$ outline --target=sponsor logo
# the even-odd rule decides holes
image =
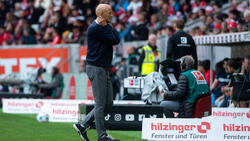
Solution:
[[[42,107],[44,105],[42,101],[39,101],[35,106],[37,107],[35,108],[39,108],[38,109]]]
[[[185,37],[181,37],[181,43],[183,44],[187,44],[187,38]]]
[[[129,85],[134,85],[134,80],[129,80]]]
[[[132,114],[126,114],[125,116],[125,120],[128,121],[134,121],[135,120],[135,116]]]
[[[196,71],[192,71],[192,73],[195,77],[197,82],[197,84],[206,84],[206,80],[205,79],[201,73],[202,72]]]
[[[63,115],[67,116],[70,115],[76,117],[78,114],[77,110],[71,110],[57,109],[53,109],[52,111],[53,115]]]
[[[105,120],[108,121],[110,119],[111,115],[109,114],[108,114],[105,116]]]
[[[140,121],[144,120],[142,119],[145,118],[145,114],[139,114],[138,119]]]
[[[231,117],[236,118],[245,117],[250,118],[250,110],[247,112],[231,112],[225,111],[227,112],[217,111],[218,112],[214,111],[212,112],[213,114],[213,116],[218,117]]]
[[[211,127],[210,123],[206,122],[201,122],[201,124],[199,125],[178,125],[170,123],[166,124],[160,123],[153,124],[155,123],[151,123],[151,130],[156,130],[173,131],[177,131],[179,133],[184,133],[186,131],[192,131],[196,130],[200,133],[207,133],[207,131],[211,129]]]
[[[121,114],[115,114],[114,119],[116,121],[121,121],[122,117]]]
[[[223,124],[223,131],[239,132],[249,132],[250,130],[250,126],[245,125],[241,124],[240,125],[234,124]]]

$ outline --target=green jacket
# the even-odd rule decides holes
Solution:
[[[197,97],[200,95],[204,94],[209,93],[209,88],[204,76],[203,75],[202,73],[196,70],[193,69],[186,71],[180,74],[186,76],[188,80],[189,88],[188,96],[187,101],[190,103],[195,103]]]

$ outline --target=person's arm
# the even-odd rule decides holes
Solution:
[[[48,89],[57,88],[55,87],[59,86],[59,81],[56,79],[52,79],[52,82],[45,84],[38,84],[38,87],[42,89]]]
[[[132,10],[133,6],[133,2],[130,2],[130,3],[127,7],[128,12],[130,10]]]
[[[171,36],[168,40],[167,45],[167,56],[165,57],[169,58],[172,58],[173,54],[174,42],[172,37]]]
[[[106,26],[95,28],[97,29],[89,29],[92,30],[88,32],[90,32],[89,34],[93,36],[98,40],[106,44],[109,44],[114,45],[119,44],[120,40],[118,32],[114,29],[108,24]]]
[[[192,45],[193,49],[192,56],[194,58],[195,62],[195,68],[197,68],[198,59],[197,56],[197,47],[194,40],[193,39],[192,37]]]
[[[142,64],[145,57],[145,51],[143,50],[141,54],[138,62],[139,68],[139,72],[141,72]]]
[[[219,82],[217,78],[216,78],[212,84],[211,86],[211,90],[212,90],[217,87],[217,86]]]
[[[164,99],[167,100],[184,100],[182,99],[186,98],[186,94],[188,93],[188,78],[187,80],[186,76],[182,75],[179,78],[177,87],[176,91],[166,91],[164,95]]]

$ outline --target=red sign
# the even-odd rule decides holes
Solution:
[[[87,51],[87,47],[85,46],[81,46],[80,49],[79,53],[80,59],[81,60],[86,60]]]
[[[13,72],[24,72],[28,70],[30,68],[34,68],[41,67],[45,68],[49,71],[50,71],[52,67],[56,66],[60,69],[64,69],[59,71],[64,72],[68,72],[68,63],[67,58],[68,60],[68,48],[15,48],[13,49],[0,49],[0,74],[9,74]]]

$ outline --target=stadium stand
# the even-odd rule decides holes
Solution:
[[[115,26],[120,35],[125,41],[146,40],[148,33],[155,33],[159,36],[167,34],[169,27],[173,27],[174,21],[180,18],[184,18],[187,23],[187,29],[191,35],[195,36],[200,35],[206,35],[223,33],[248,31],[250,26],[249,24],[250,16],[249,1],[245,0],[103,0],[100,2],[109,2],[114,10],[114,17],[112,20],[113,25]],[[64,43],[85,43],[85,37],[87,28],[91,23],[95,17],[94,11],[96,6],[99,2],[98,0],[14,0],[0,0],[0,45],[34,44],[48,44],[52,45]],[[193,23],[199,23],[198,26]]]

